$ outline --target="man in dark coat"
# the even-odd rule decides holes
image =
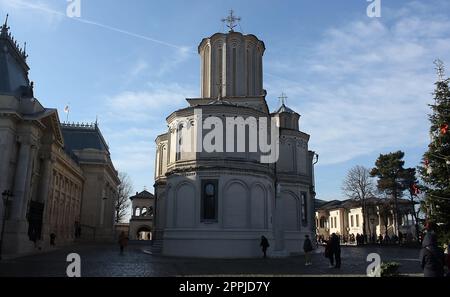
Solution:
[[[267,256],[266,257],[267,248],[270,246],[268,240],[265,236],[261,236],[261,241],[260,245],[262,249],[263,253],[263,257],[266,258]]]
[[[304,241],[303,248],[305,255],[305,266],[309,266],[312,265],[311,258],[311,253],[313,250],[312,242],[311,241],[309,237],[309,235],[305,235],[305,239]]]
[[[422,249],[420,254],[421,266],[424,271],[424,277],[444,277],[444,259],[445,257],[443,252],[438,246],[437,240],[437,236],[435,232],[431,231],[426,234],[422,243]]]

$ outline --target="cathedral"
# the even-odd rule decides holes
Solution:
[[[186,99],[189,106],[175,111],[167,117],[168,131],[156,137],[154,241],[155,250],[169,256],[224,258],[248,258],[261,256],[260,241],[264,235],[270,242],[268,256],[281,257],[303,252],[302,248],[305,235],[313,236],[315,231],[314,206],[315,193],[314,182],[314,166],[318,155],[308,149],[309,135],[299,130],[300,115],[285,105],[284,99],[276,111],[270,113],[266,100],[266,91],[263,87],[263,58],[266,46],[257,36],[234,31],[236,18],[231,14],[227,20],[230,31],[226,33],[217,33],[202,40],[198,47],[201,64],[201,97]],[[270,151],[262,144],[271,142]],[[267,158],[270,152],[275,158]]]

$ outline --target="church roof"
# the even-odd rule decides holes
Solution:
[[[291,109],[284,104],[281,105],[281,106],[275,113],[279,114],[280,113],[297,113]]]
[[[70,124],[62,123],[61,128],[64,138],[65,147],[67,151],[72,152],[75,150],[94,149],[104,151],[108,151],[109,149],[99,129],[97,124]]]
[[[130,197],[129,199],[132,200],[136,198],[153,199],[154,199],[154,195],[147,191],[148,190],[143,190],[143,191],[139,193],[137,192],[136,191],[136,195]]]

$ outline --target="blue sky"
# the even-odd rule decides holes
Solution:
[[[232,7],[242,19],[239,31],[256,35],[265,42],[267,49],[264,58],[264,86],[268,93],[267,100],[272,111],[278,104],[278,97],[283,91],[289,96],[288,105],[301,113],[300,129],[311,135],[310,149],[318,152],[321,157],[315,171],[318,199],[342,199],[341,184],[347,170],[356,164],[372,167],[379,154],[399,150],[406,151],[406,166],[417,166],[428,143],[428,105],[432,100],[433,84],[436,78],[433,60],[439,58],[450,64],[450,2],[443,0],[412,1],[406,0],[382,0],[382,18],[369,18],[366,14],[367,0],[255,1],[173,0],[159,1],[137,0],[81,0],[81,19],[72,19],[65,16],[67,4],[66,0],[0,0],[0,16],[10,15],[9,24],[16,39],[27,42],[31,78],[35,83],[35,95],[45,106],[58,108],[61,119],[65,119],[64,106],[70,102],[70,122],[93,122],[98,115],[101,129],[110,146],[112,157],[117,169],[130,175],[136,191],[153,187],[155,137],[166,130],[165,118],[171,111],[187,106],[183,98],[200,96],[199,59],[196,49],[202,38],[226,30],[220,21]]]

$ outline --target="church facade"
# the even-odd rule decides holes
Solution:
[[[1,255],[20,255],[42,251],[52,246],[51,236],[55,245],[63,245],[73,243],[76,239],[99,240],[113,240],[114,206],[119,181],[118,175],[111,161],[108,147],[99,129],[97,124],[61,124],[56,109],[46,108],[33,96],[33,84],[28,77],[27,54],[14,41],[5,22],[0,31],[0,188],[3,200],[0,204],[0,227],[2,231]]]
[[[301,253],[305,235],[313,236],[315,231],[314,208],[314,162],[316,154],[308,149],[309,135],[299,130],[300,115],[283,104],[274,112],[270,112],[266,100],[266,92],[263,87],[263,58],[266,45],[254,35],[245,35],[232,29],[227,33],[217,33],[201,41],[198,50],[201,60],[201,97],[187,99],[189,106],[173,112],[167,117],[168,131],[156,137],[155,196],[155,244],[164,255],[174,256],[232,258],[259,257],[261,236],[267,237],[270,243],[269,256],[286,256],[293,253]],[[263,144],[271,144],[269,151]]]

